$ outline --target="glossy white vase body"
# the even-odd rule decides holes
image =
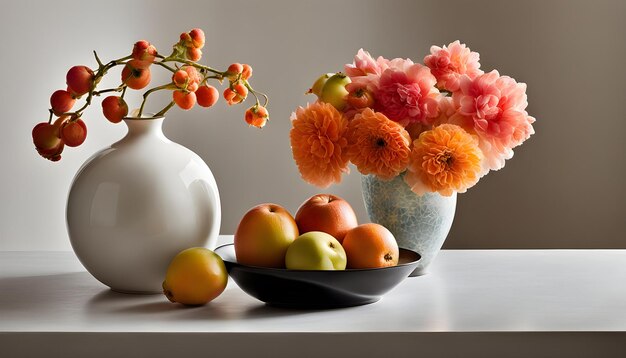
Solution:
[[[216,245],[221,219],[220,201],[216,182],[209,168],[200,157],[188,149],[167,139],[162,132],[163,118],[149,119],[124,119],[129,131],[123,139],[95,154],[78,171],[69,192],[66,215],[68,232],[72,246],[79,260],[94,277],[116,291],[138,293],[159,293],[170,261],[177,253],[186,248],[202,246],[213,249]]]

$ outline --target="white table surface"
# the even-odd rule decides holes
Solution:
[[[269,307],[245,294],[232,280],[223,294],[206,306],[190,308],[171,303],[162,295],[130,295],[113,292],[87,273],[72,252],[0,252],[0,357],[39,356],[53,357],[170,356],[175,352],[191,356],[313,357],[356,356],[398,357],[403,356],[456,357],[626,357],[626,250],[442,250],[426,276],[407,279],[377,303],[344,309],[307,311]],[[232,236],[222,236],[220,242],[232,240]]]

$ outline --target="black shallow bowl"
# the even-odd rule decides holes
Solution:
[[[224,261],[229,274],[244,292],[270,305],[287,307],[313,309],[322,308],[335,308],[362,305],[376,302],[387,292],[404,280],[416,267],[421,256],[412,250],[400,249],[399,265],[393,267],[370,269],[353,269],[337,271],[312,270],[314,271],[278,269],[248,266],[237,263],[233,243],[218,247],[215,251]]]

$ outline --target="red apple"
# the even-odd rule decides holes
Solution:
[[[341,243],[347,232],[358,225],[356,215],[353,209],[347,201],[337,196],[330,194],[319,194],[310,198],[301,205],[296,214],[295,218],[300,234],[312,231],[321,231],[329,234],[334,237]]]
[[[253,266],[281,268],[285,268],[285,257],[288,246],[299,236],[298,228],[290,213],[280,205],[268,203],[255,206],[244,215],[239,224],[234,236],[234,244],[237,261],[241,264]]]

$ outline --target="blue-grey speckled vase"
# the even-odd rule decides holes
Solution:
[[[419,276],[428,272],[428,267],[434,259],[441,248],[448,234],[452,224],[456,207],[456,193],[449,197],[444,197],[437,193],[428,193],[420,197],[412,192],[403,179],[403,175],[399,175],[390,181],[383,181],[372,175],[362,175],[362,193],[366,209],[371,221],[387,227],[394,235],[400,247],[416,251],[422,256],[419,264],[411,276]]]

